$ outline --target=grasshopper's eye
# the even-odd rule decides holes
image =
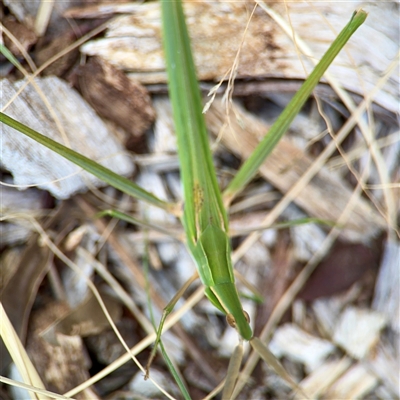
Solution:
[[[236,328],[236,322],[233,315],[231,314],[227,314],[226,317],[227,322],[231,327]],[[244,310],[242,310],[245,318],[248,323],[250,322],[250,318],[248,313]]]

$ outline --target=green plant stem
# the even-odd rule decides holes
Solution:
[[[271,128],[268,133],[256,148],[250,157],[244,163],[223,193],[225,204],[229,204],[232,200],[249,182],[256,174],[259,168],[285,133],[323,75],[334,59],[356,30],[360,27],[367,17],[367,13],[362,10],[355,12],[349,22],[343,29],[324,55],[318,64],[281,114]]]

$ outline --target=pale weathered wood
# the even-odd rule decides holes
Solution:
[[[333,2],[306,3],[300,2],[268,3],[270,7],[287,21],[289,15],[292,28],[309,46],[315,57],[319,59],[349,19],[355,9],[362,7],[370,14],[365,23],[346,46],[346,51],[341,52],[329,70],[333,77],[345,88],[358,94],[365,95],[371,90],[397,55],[399,30],[398,20],[399,16],[397,4],[391,3],[367,3],[358,1],[340,3],[340,8]],[[111,20],[106,38],[87,43],[80,49],[83,53],[102,57],[144,83],[154,83],[165,82],[166,76],[161,41],[161,27],[158,3],[149,2],[144,4],[106,8],[108,13],[130,11],[131,15],[118,16]],[[185,10],[192,41],[193,51],[199,79],[216,81],[222,78],[233,64],[236,53],[239,48],[253,4],[248,2],[210,2],[200,1],[185,3]],[[295,45],[289,36],[261,9],[257,9],[249,26],[240,54],[237,77],[258,79],[271,78],[302,79],[306,76]],[[399,77],[394,75],[376,96],[375,101],[387,109],[397,113],[399,97]],[[91,8],[91,17],[104,15],[104,6],[100,6],[97,13]],[[307,57],[302,57],[309,74],[313,65]],[[70,15],[77,17],[88,17],[84,9],[79,13],[78,9]]]
[[[226,110],[220,99],[216,99],[209,111],[205,114],[207,125],[211,133],[216,137],[220,135],[223,144],[232,152],[244,160],[248,158],[261,139],[267,134],[269,127],[265,122],[251,114],[234,102],[230,113],[229,126],[228,128]],[[295,203],[302,208],[311,216],[336,222],[350,198],[352,191],[351,186],[338,175],[324,167],[312,180],[295,199]],[[260,168],[260,174],[283,193],[288,192],[301,178],[304,173],[313,163],[313,159],[289,139],[285,137],[278,143],[277,147]],[[346,226],[342,228],[342,237],[352,241],[364,241],[372,237],[385,226],[384,220],[370,205],[366,200],[359,199]],[[173,133],[172,117],[170,105],[165,98],[156,100],[154,104],[158,115],[156,127],[156,138],[159,134],[168,144],[164,151],[171,151],[176,145]]]
[[[134,165],[124,151],[122,145],[88,104],[66,83],[55,77],[51,77],[35,81],[48,100],[50,106],[54,112],[67,136],[63,136],[55,123],[47,105],[45,105],[34,87],[29,85],[4,112],[8,115],[49,137],[102,164],[116,172],[123,175],[130,175],[134,169]],[[80,168],[48,149],[29,138],[9,127],[4,125],[2,136],[2,151],[0,163],[7,170],[11,172],[14,178],[14,184],[23,186],[34,185],[49,191],[57,198],[64,199],[77,192],[86,191],[89,185],[101,186],[105,184],[89,174],[82,172]],[[7,80],[2,80],[2,95],[0,101],[2,108],[14,96],[23,82],[12,83]]]
[[[308,215],[336,222],[346,206],[352,194],[352,189],[345,181],[331,171],[323,168],[319,172],[294,200],[297,205],[307,211]],[[284,137],[260,168],[260,174],[285,194],[299,181],[304,173],[313,164],[313,159],[302,150],[294,145],[289,139]],[[269,127],[259,119],[255,117],[234,102],[230,115],[230,125],[222,131],[221,140],[232,152],[244,160],[249,157],[261,139],[268,131]],[[373,237],[378,230],[385,226],[382,218],[365,200],[359,199],[352,212],[352,216],[342,231],[342,235],[348,239],[358,241]],[[210,130],[215,136],[219,135],[227,120],[225,108],[218,98],[205,116]]]
[[[385,243],[384,250],[380,266],[379,274],[377,280],[372,307],[376,310],[381,312],[389,318],[389,324],[399,339],[400,339],[400,293],[399,289],[400,285],[400,243],[394,238],[389,238]]]

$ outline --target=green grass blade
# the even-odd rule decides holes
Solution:
[[[340,227],[335,221],[322,219],[318,218],[308,217],[304,217],[306,218],[301,218],[293,220],[289,220],[284,222],[280,222],[272,225],[261,225],[253,228],[245,229],[230,229],[230,237],[234,237],[246,235],[257,231],[261,231],[273,229],[283,229],[303,225],[314,223],[314,224],[325,225],[331,227],[335,226]]]
[[[185,400],[192,400],[187,389],[180,374],[174,364],[171,360],[166,351],[164,344],[160,338],[159,344],[162,355],[165,362],[180,390],[182,395]],[[148,246],[148,242],[146,239],[145,243],[146,247],[145,254],[143,261],[146,283],[146,292],[148,308],[149,308],[150,318],[152,324],[156,333],[157,331],[157,326],[155,321],[150,292],[149,269],[149,256],[148,258],[149,251]]]
[[[19,62],[10,51],[7,47],[2,44],[0,44],[0,53],[6,57],[8,61],[16,67],[16,68],[20,69],[21,64]]]
[[[179,388],[185,400],[191,400],[191,397],[183,381],[181,376],[175,367],[173,363],[169,357],[165,349],[165,347],[162,341],[160,340],[159,344],[164,360],[167,365],[167,366]]]
[[[1,112],[0,113],[0,121],[13,128],[52,150],[103,181],[131,196],[144,201],[168,211],[173,211],[176,205],[165,202],[152,194],[146,191],[128,179],[117,174],[105,167],[57,142],[41,134]]]
[[[340,33],[300,89],[294,96],[288,105],[270,129],[268,133],[256,148],[252,154],[245,162],[239,170],[226,189],[223,194],[224,199],[229,203],[238,192],[240,192],[255,175],[262,164],[288,129],[293,120],[311,94],[313,90],[331,63],[356,30],[360,27],[367,17],[367,13],[362,10],[355,12],[349,22]]]
[[[149,223],[124,213],[117,210],[105,210],[96,214],[95,217],[100,218],[106,216],[124,221],[134,225],[143,227],[148,229],[157,231],[180,242],[184,242],[184,237],[176,231],[169,228],[164,228],[163,226],[155,225]]]
[[[184,211],[182,220],[185,230],[188,248],[196,263],[200,278],[206,289],[206,295],[213,304],[230,318],[231,325],[235,326],[242,338],[248,340],[253,334],[245,313],[243,311],[234,281],[234,274],[231,259],[231,247],[228,235],[228,220],[215,172],[204,118],[200,93],[181,1],[162,0],[162,11],[164,48],[167,62],[168,83],[178,141],[178,150],[184,195]]]
[[[161,1],[162,9],[164,49],[167,66],[169,91],[173,112],[177,138],[181,177],[183,185],[185,205],[184,214],[184,223],[188,241],[197,236],[196,223],[196,218],[203,211],[199,211],[198,203],[202,202],[207,213],[213,214],[209,217],[218,220],[222,216],[226,228],[227,226],[227,218],[218,184],[211,154],[205,121],[202,112],[202,102],[190,45],[190,41],[180,0],[172,1],[165,0]],[[196,188],[202,195],[196,196]],[[199,216],[200,221],[203,216]]]

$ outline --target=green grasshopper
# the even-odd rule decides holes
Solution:
[[[181,0],[170,1],[161,0],[164,46],[167,64],[170,97],[172,102],[175,125],[178,141],[178,150],[184,197],[183,211],[179,213],[174,205],[164,202],[127,179],[118,175],[77,153],[21,124],[4,114],[0,113],[0,121],[13,127],[63,156],[121,191],[159,207],[179,214],[186,236],[187,248],[196,264],[199,276],[205,288],[205,294],[214,306],[226,315],[227,323],[238,331],[240,340],[249,341],[253,348],[282,376],[289,382],[292,387],[298,388],[262,342],[253,335],[248,314],[243,310],[236,286],[234,272],[231,259],[231,248],[226,207],[254,176],[260,166],[289,127],[295,117],[330,64],[351,36],[366,19],[366,13],[361,10],[355,13],[306,81],[254,152],[245,162],[222,195],[218,184],[209,144],[205,122],[202,113],[202,102],[190,46]],[[232,362],[223,398],[230,398],[239,371],[241,356]],[[165,309],[158,329],[156,342],[148,364],[146,377],[160,339],[164,322],[180,296],[175,296]]]

